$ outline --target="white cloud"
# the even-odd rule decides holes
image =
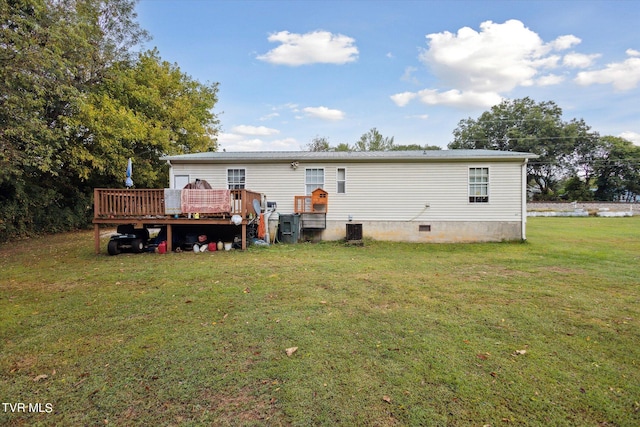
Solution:
[[[480,32],[467,27],[462,28],[455,34],[450,32],[434,33],[426,36],[429,41],[429,47],[420,55],[420,59],[428,65],[439,79],[450,86],[464,91],[485,92],[504,92],[509,91],[520,85],[529,84],[542,69],[556,67],[560,58],[556,55],[549,55],[549,51],[565,49],[580,42],[576,36],[562,36],[547,44],[533,31],[525,27],[523,23],[517,20],[509,20],[502,24],[487,21],[480,24]]]
[[[280,116],[280,113],[276,112],[272,112],[272,113],[267,114],[259,118],[260,121],[267,121],[269,120]]]
[[[267,136],[281,133],[279,130],[262,126],[239,125],[232,128],[232,132],[234,132],[242,135],[261,136]]]
[[[321,105],[320,107],[307,107],[303,109],[307,116],[318,118],[325,120],[335,121],[344,119],[345,113],[339,110],[335,109],[330,109]]]
[[[263,149],[264,141],[258,138],[247,138],[243,135],[228,133],[220,133],[218,137],[219,150],[234,151],[258,151]]]
[[[245,138],[241,135],[224,132],[222,132],[217,135],[217,142],[222,144],[235,143]]]
[[[294,151],[299,148],[299,144],[295,138],[286,138],[278,140],[272,141],[270,144],[271,148],[275,150],[285,150]]]
[[[572,52],[564,56],[563,61],[563,65],[572,68],[584,68],[588,67],[592,65],[593,61],[601,56],[600,54],[592,54],[590,55]]]
[[[640,133],[630,131],[626,131],[622,133],[618,136],[632,142],[634,144],[640,146]]]
[[[249,151],[268,151],[291,150],[295,150],[299,149],[299,145],[295,138],[287,138],[272,140],[260,138],[252,138],[245,135],[234,133],[222,133],[218,135],[219,151],[225,150],[231,152],[235,152],[240,151],[244,152]]]
[[[429,105],[445,105],[462,108],[477,108],[475,107],[486,108],[498,104],[502,101],[502,97],[498,94],[493,92],[460,91],[456,89],[440,92],[436,90],[426,89],[416,93],[422,103]]]
[[[630,57],[622,62],[608,64],[604,69],[580,72],[575,79],[576,83],[584,86],[594,84],[611,84],[618,91],[624,91],[634,89],[640,82],[640,58],[634,55],[639,52],[630,49],[626,52]]]
[[[555,50],[565,50],[570,48],[580,43],[581,43],[581,39],[575,36],[571,35],[565,35],[559,37],[550,43],[549,44],[550,47]]]
[[[440,91],[433,89],[426,89],[416,92],[406,92],[395,94],[390,97],[395,104],[400,107],[404,107],[411,101],[416,98],[426,105],[444,105],[461,108],[486,108],[498,104],[502,101],[502,97],[498,94],[494,92],[484,92],[462,91],[454,89],[446,91]]]
[[[625,53],[629,56],[636,57],[640,56],[640,51],[633,49],[627,49]]]
[[[414,115],[406,116],[406,118],[411,119],[428,120],[429,116],[428,114],[423,114],[419,115]]]
[[[572,35],[563,35],[545,44],[538,34],[528,28],[519,20],[509,20],[501,24],[490,21],[481,22],[479,32],[469,27],[460,28],[456,33],[446,32],[427,34],[428,47],[420,53],[419,59],[429,67],[442,86],[452,88],[448,90],[425,89],[418,92],[405,92],[392,95],[391,99],[399,106],[405,106],[414,99],[419,99],[424,103],[430,105],[440,104],[464,108],[475,107],[489,107],[501,102],[503,94],[512,90],[519,86],[547,86],[557,84],[565,79],[557,74],[549,74],[548,70],[560,67],[562,57],[554,52],[568,49],[580,43],[581,39]],[[402,80],[409,80],[411,68],[407,68]]]
[[[268,41],[282,44],[263,55],[259,55],[257,59],[276,64],[294,66],[317,63],[343,64],[356,61],[359,53],[354,39],[344,35],[331,33],[326,31],[316,31],[304,34],[298,34],[283,31],[269,35]]]
[[[547,86],[556,85],[564,81],[565,80],[564,76],[563,76],[551,74],[543,76],[542,76],[535,80],[536,85],[541,86]]]
[[[392,100],[397,106],[402,107],[406,106],[409,102],[418,96],[417,93],[409,92],[405,92],[401,93],[395,94],[389,97],[392,99]]]
[[[415,84],[419,84],[419,83],[418,79],[413,75],[418,71],[418,68],[411,66],[407,66],[409,67],[406,67],[404,72],[402,76],[401,75],[401,80]]]

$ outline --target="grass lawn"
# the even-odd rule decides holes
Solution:
[[[370,242],[359,248],[335,242],[275,246],[238,251],[210,253],[94,255],[92,232],[67,233],[2,245],[0,251],[0,424],[23,425],[217,425],[499,426],[520,425],[571,426],[639,426],[640,420],[640,218],[530,218],[527,243],[461,244],[422,244]],[[284,350],[298,347],[289,357]]]

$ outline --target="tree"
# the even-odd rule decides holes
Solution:
[[[595,164],[595,169],[594,173],[596,178],[597,188],[595,195],[598,200],[615,201],[634,201],[640,194],[640,147],[634,145],[629,141],[622,138],[610,136],[605,136],[602,139],[606,154]]]
[[[441,147],[433,145],[426,145],[422,146],[418,144],[412,144],[408,145],[394,145],[391,149],[391,151],[404,151],[437,150],[441,150]]]
[[[145,34],[134,21],[134,2],[130,0],[6,0],[0,2],[0,110],[0,242],[14,235],[45,231],[54,231],[83,226],[90,220],[90,190],[78,184],[73,168],[74,156],[82,152],[65,137],[65,120],[73,115],[91,87],[102,78],[103,73],[115,60],[124,60],[129,48],[145,38]]]
[[[354,147],[355,151],[387,151],[391,150],[394,144],[394,137],[383,137],[375,127],[364,134],[361,137],[356,143]]]
[[[104,72],[114,61],[126,59],[129,48],[145,38],[146,34],[133,20],[134,2],[129,0],[13,0],[0,2],[0,18],[8,24],[0,26],[0,87],[0,124],[0,182],[28,175],[30,171],[57,176],[61,168],[67,167],[68,151],[64,149],[63,118],[70,116],[88,88],[101,79]]]
[[[211,111],[217,100],[217,84],[203,85],[182,74],[177,66],[163,62],[155,51],[137,55],[131,49],[148,36],[135,21],[135,0],[2,0],[0,4],[0,150],[0,242],[14,235],[58,231],[90,224],[92,187],[98,185],[123,185],[126,158],[134,157],[136,183],[145,186],[159,186],[163,181],[161,155],[211,150],[216,149],[217,118]]]
[[[217,101],[217,84],[205,85],[195,81],[181,72],[178,66],[161,60],[156,49],[140,54],[133,67],[125,62],[114,65],[104,80],[86,97],[86,101],[80,105],[76,115],[66,122],[67,135],[76,151],[81,151],[81,155],[74,156],[78,176],[86,180],[93,174],[106,185],[122,185],[122,174],[128,158],[132,157],[136,165],[135,181],[138,186],[150,188],[164,185],[168,176],[162,172],[165,165],[159,158],[164,155],[169,155],[216,150],[217,117],[211,112]]]
[[[454,132],[454,141],[448,145],[449,148],[486,149],[527,152],[538,154],[539,158],[531,161],[528,166],[528,178],[538,190],[537,199],[552,199],[557,197],[560,182],[571,170],[588,164],[581,161],[580,155],[592,149],[598,138],[582,120],[573,120],[568,123],[562,121],[562,109],[551,101],[537,103],[529,98],[506,100],[495,106],[475,120],[470,118],[460,121]]]
[[[564,182],[562,198],[566,200],[577,201],[590,201],[594,199],[594,194],[591,190],[589,183],[589,180],[585,180],[577,176],[572,176]]]
[[[311,143],[307,144],[307,151],[316,152],[321,152],[332,151],[328,141],[329,138],[316,136],[316,137],[312,139]]]
[[[340,152],[349,152],[354,150],[353,146],[352,148],[348,143],[340,143],[336,147],[335,146],[333,151]]]

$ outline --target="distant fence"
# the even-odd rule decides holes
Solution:
[[[605,202],[527,202],[527,210],[532,211],[542,211],[546,210],[563,211],[569,211],[577,209],[582,209],[588,211],[595,211],[607,209],[611,211],[627,211],[632,210],[640,213],[640,203],[627,203]]]
[[[603,202],[527,202],[527,210],[530,216],[555,216],[553,215],[544,215],[547,213],[558,213],[559,215],[576,212],[581,212],[585,215],[618,216],[622,213],[626,215],[640,215],[640,203],[625,203]]]

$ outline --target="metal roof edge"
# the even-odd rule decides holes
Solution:
[[[538,158],[539,156],[533,153],[489,150],[461,150],[424,150],[410,151],[336,152],[284,151],[225,152],[207,152],[178,155],[164,156],[159,159],[172,162],[199,163],[258,162],[271,161],[275,162],[302,161],[334,161],[338,162],[351,161],[418,161],[422,160],[433,161],[491,160],[521,160]]]

